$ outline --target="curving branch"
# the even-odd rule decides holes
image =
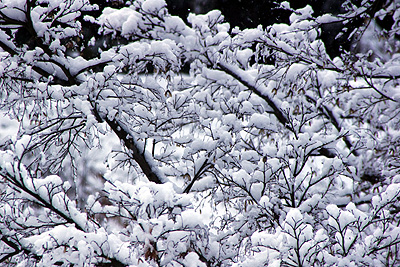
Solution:
[[[245,86],[251,91],[258,96],[267,102],[267,103],[272,109],[275,116],[281,124],[290,131],[295,134],[297,134],[293,126],[283,111],[279,108],[277,103],[267,95],[262,93],[256,85],[250,81],[246,80],[240,73],[231,66],[223,62],[219,62],[218,65],[220,69],[234,78]],[[319,151],[320,154],[329,158],[333,158],[337,154],[323,147]]]
[[[245,79],[231,66],[225,63],[221,62],[218,63],[219,68],[237,80],[249,89],[258,96],[265,100],[269,106],[273,109],[273,114],[275,115],[279,122],[283,124],[286,128],[292,132],[294,132],[294,130],[291,126],[289,122],[289,120],[286,116],[274,101],[267,95],[260,92],[256,85]]]

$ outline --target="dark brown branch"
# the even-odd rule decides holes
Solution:
[[[196,173],[193,178],[190,184],[184,189],[183,193],[189,193],[191,189],[194,184],[200,177],[203,173],[205,173],[210,166],[210,164],[207,157],[203,163],[202,165]]]
[[[341,132],[342,128],[339,123],[337,119],[334,115],[332,111],[325,106],[323,105],[322,105],[319,107],[318,108],[321,112],[332,124],[337,130],[339,132]],[[354,149],[348,136],[346,135],[343,136],[343,141],[344,141],[347,147],[354,156],[359,156],[359,153]],[[317,101],[311,97],[307,95],[307,99],[315,104],[316,104]]]
[[[244,79],[238,74],[222,63],[221,62],[217,64],[220,68],[222,70],[226,73],[230,75],[245,86],[251,91],[258,96],[267,102],[268,105],[272,108],[273,112],[273,113],[280,123],[284,125],[288,130],[295,134],[296,134],[296,132],[289,120],[286,116],[273,100],[268,96],[264,94],[261,93],[255,86]],[[326,157],[331,158],[335,157],[337,155],[324,147],[319,150],[320,154]]]
[[[150,181],[159,184],[163,183],[160,178],[153,169],[150,163],[146,157],[144,149],[143,148],[143,152],[138,146],[136,142],[133,138],[123,126],[115,119],[111,120],[107,118],[103,118],[124,144],[126,148],[128,148],[132,153],[133,159],[137,162],[141,169],[148,179]],[[100,117],[96,110],[93,111],[96,113]]]
[[[6,261],[7,259],[11,258],[16,255],[20,253],[21,251],[21,250],[18,246],[18,245],[14,243],[9,240],[8,240],[6,236],[2,236],[1,241],[5,243],[5,244],[13,249],[14,249],[14,251],[9,253],[0,259],[0,263],[2,263]]]
[[[262,94],[256,87],[245,80],[238,74],[233,71],[222,63],[221,62],[217,64],[223,71],[230,75],[241,83],[249,89],[258,96],[260,97],[267,102],[267,103],[273,110],[274,115],[275,115],[279,122],[283,124],[286,128],[293,132],[295,130],[291,127],[288,119],[282,111],[273,100],[266,95]]]

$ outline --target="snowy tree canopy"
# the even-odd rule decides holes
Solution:
[[[248,29],[231,28],[220,11],[213,10],[206,14],[190,14],[186,20],[170,15],[165,0],[137,0],[117,5],[98,5],[86,0],[1,0],[0,5],[0,172],[0,264],[10,266],[397,266],[400,262],[400,53],[400,1],[345,1],[342,14],[324,14],[315,16],[310,5],[296,10],[286,1],[279,6],[291,13],[290,22]],[[360,18],[364,23],[351,31],[357,47],[332,59],[321,37],[321,28],[331,24],[349,25]],[[375,21],[390,18],[393,26],[388,30],[381,29]]]

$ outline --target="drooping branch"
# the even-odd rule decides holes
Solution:
[[[273,109],[273,113],[280,123],[281,123],[288,129],[293,132],[294,130],[291,126],[289,122],[289,120],[286,116],[274,101],[268,95],[264,94],[261,93],[256,86],[249,81],[245,79],[230,66],[227,64],[223,62],[219,62],[218,64],[219,68],[237,80],[249,89],[255,94],[260,97],[267,102],[268,105]]]
[[[272,109],[275,116],[282,125],[286,128],[293,133],[297,133],[293,127],[288,118],[284,113],[278,106],[276,102],[266,94],[261,92],[253,82],[247,80],[237,72],[234,68],[223,62],[219,62],[218,65],[221,70],[230,75],[245,86],[252,92],[267,102],[267,103]],[[332,158],[337,155],[324,147],[319,150],[320,154],[327,157]]]

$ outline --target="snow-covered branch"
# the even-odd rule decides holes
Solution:
[[[397,266],[400,262],[399,200],[400,196],[400,139],[399,48],[395,40],[399,32],[399,3],[378,1],[349,1],[335,14],[319,14],[314,18],[311,5],[295,9],[286,1],[278,7],[288,13],[286,22],[250,28],[231,27],[220,10],[212,10],[205,14],[190,14],[186,19],[171,15],[165,0],[108,1],[86,0],[3,0],[0,7],[0,262],[9,265],[40,266],[345,266]],[[339,26],[343,36],[360,43],[359,47],[332,52],[325,38],[327,27]],[[371,52],[364,53],[361,46],[366,42],[365,37],[375,34],[371,25],[390,18],[393,23],[384,31],[376,27],[385,46],[373,45]]]

